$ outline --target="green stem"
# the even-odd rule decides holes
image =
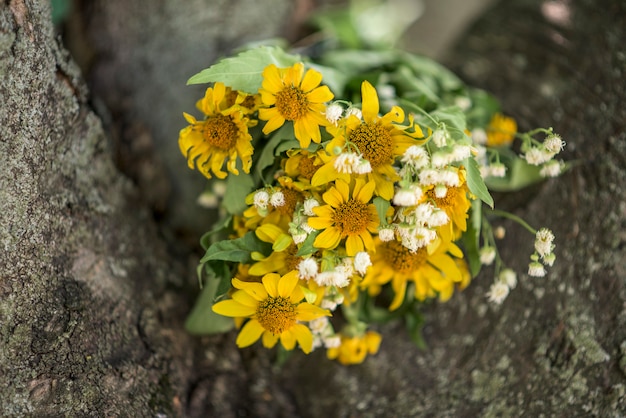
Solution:
[[[489,213],[498,216],[512,220],[516,222],[522,226],[534,235],[537,233],[537,230],[533,228],[525,221],[521,218],[511,213],[499,210],[493,209],[488,209]]]

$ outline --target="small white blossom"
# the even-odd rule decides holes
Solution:
[[[368,160],[361,158],[356,164],[353,168],[355,173],[358,174],[367,174],[372,172],[372,168],[370,163]]]
[[[253,202],[255,207],[259,209],[267,209],[268,205],[270,201],[270,197],[268,192],[264,190],[260,190],[255,193],[254,196]]]
[[[378,85],[376,89],[380,99],[394,99],[396,96],[396,91],[394,85],[385,84],[383,85]]]
[[[285,199],[284,195],[281,191],[277,191],[273,193],[272,192],[270,199],[270,204],[275,207],[280,207],[284,205],[285,203]]]
[[[336,126],[339,119],[341,119],[344,110],[342,106],[336,103],[332,103],[326,107],[325,114],[325,118],[331,123]]]
[[[440,148],[445,146],[447,145],[447,141],[449,138],[449,133],[444,129],[437,129],[432,135],[432,140],[436,146],[440,147]]]
[[[313,208],[320,206],[320,204],[316,199],[312,198],[309,198],[304,201],[303,206],[303,211],[305,215],[310,216],[315,216],[315,213],[313,212]]]
[[[338,335],[334,335],[332,336],[323,338],[323,340],[325,348],[336,348],[340,346],[341,344],[341,337]]]
[[[459,177],[458,172],[457,172],[453,170],[445,170],[441,172],[440,177],[441,180],[440,183],[444,184],[449,187],[457,187],[460,185],[460,181]]]
[[[499,275],[499,280],[507,285],[510,289],[514,289],[516,287],[517,283],[517,274],[512,269],[506,268],[501,271]]]
[[[496,255],[496,251],[494,247],[487,246],[483,247],[479,250],[479,256],[481,264],[486,265],[491,265],[495,259]]]
[[[447,194],[447,188],[446,186],[442,184],[439,184],[434,188],[435,196],[440,199],[444,198]]]
[[[419,174],[419,180],[420,184],[425,185],[433,185],[439,182],[439,172],[438,170],[430,169],[423,169]]]
[[[317,284],[321,286],[335,286],[339,288],[347,286],[349,283],[349,277],[343,273],[336,270],[319,273],[314,279]]]
[[[393,240],[395,236],[395,233],[393,228],[389,227],[383,227],[385,228],[381,228],[378,232],[378,235],[379,239],[383,242],[387,242]]]
[[[428,153],[424,147],[416,145],[412,145],[405,151],[401,160],[404,163],[413,167],[417,169],[423,168],[429,164],[429,157]]]
[[[553,253],[551,253],[544,256],[542,260],[545,265],[552,266],[554,263],[556,259],[556,255]]]
[[[445,225],[448,223],[450,219],[445,211],[440,209],[435,209],[427,222],[430,227],[436,227],[440,226]]]
[[[354,258],[354,268],[360,275],[365,275],[368,267],[372,265],[369,253],[365,252],[357,252]]]
[[[541,169],[539,174],[543,177],[556,177],[560,175],[562,171],[562,163],[555,160],[551,160],[544,164]]]
[[[485,295],[488,297],[489,301],[497,304],[501,304],[505,300],[509,293],[509,288],[506,284],[501,282],[502,281],[497,281],[491,285],[489,292]]]
[[[294,244],[296,244],[296,245],[304,242],[308,236],[308,234],[304,231],[295,231],[297,232],[291,234]]]
[[[215,208],[219,206],[219,201],[218,197],[214,192],[206,191],[201,194],[197,197],[196,203],[200,206],[204,208]]]
[[[357,117],[358,119],[362,119],[362,112],[360,109],[353,107],[351,107],[347,109],[346,113],[346,117],[352,116],[353,115]]]
[[[312,332],[319,334],[323,333],[329,325],[329,321],[328,317],[324,316],[323,317],[317,318],[310,321],[309,321],[308,325]]]
[[[430,202],[426,202],[418,205],[415,209],[413,213],[415,217],[417,223],[424,224],[428,223],[429,220],[432,216],[435,208]]]
[[[535,240],[535,249],[542,258],[551,253],[554,248],[553,241],[555,237],[551,230],[546,228],[542,228],[536,233]]]
[[[452,151],[452,155],[453,161],[461,161],[466,159],[470,157],[471,155],[471,148],[469,145],[465,145],[455,144],[453,147]]]
[[[535,261],[530,263],[529,262],[528,274],[529,276],[538,277],[543,277],[546,275],[546,271],[544,267],[541,263]]]
[[[494,237],[497,239],[502,239],[505,237],[506,233],[506,229],[503,226],[499,226],[495,228],[494,233]]]
[[[318,265],[314,258],[304,258],[298,265],[298,271],[300,279],[308,280],[315,277],[318,273]]]
[[[308,234],[309,234],[316,230],[309,225],[308,224],[306,220],[299,225],[299,227],[303,230]]]
[[[451,158],[449,157],[452,155],[446,152],[440,151],[434,153],[431,158],[431,162],[432,166],[437,168],[441,168],[447,165],[451,162]]]
[[[214,179],[212,188],[215,195],[222,197],[225,195],[227,187],[227,182],[225,181],[219,181],[215,180]]]
[[[553,154],[557,154],[563,150],[565,143],[562,139],[557,133],[553,135],[546,138],[543,144],[547,151]]]
[[[320,305],[321,308],[331,310],[329,311],[333,311],[337,308],[338,304],[337,302],[331,300],[325,299],[323,299]]]
[[[342,153],[337,156],[334,163],[334,167],[337,172],[341,173],[350,174],[354,172],[354,168],[358,163],[360,159],[357,153],[349,152],[345,152],[347,153]]]
[[[456,98],[455,99],[455,105],[459,107],[462,110],[467,110],[471,107],[472,103],[470,97],[461,96]]]
[[[540,165],[550,160],[552,156],[544,150],[534,147],[528,150],[523,157],[529,164],[534,165]]]
[[[475,129],[471,131],[471,136],[474,143],[482,145],[487,143],[487,135],[484,129],[478,128]]]
[[[490,176],[491,174],[490,166],[481,165],[479,168],[479,171],[482,178],[484,179]]]
[[[416,205],[419,200],[415,192],[409,189],[402,188],[397,190],[393,197],[393,205],[407,207]]]
[[[489,174],[493,177],[495,177],[500,178],[505,177],[507,168],[504,164],[500,163],[493,163],[493,164],[489,166]]]

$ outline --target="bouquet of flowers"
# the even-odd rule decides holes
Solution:
[[[304,53],[276,45],[254,46],[220,61],[189,79],[190,84],[209,83],[204,97],[197,102],[199,117],[184,113],[188,125],[180,131],[179,146],[190,167],[199,171],[211,181],[199,201],[217,208],[218,217],[212,229],[200,241],[206,252],[197,269],[203,291],[186,325],[192,333],[207,334],[239,329],[236,345],[246,348],[259,340],[268,349],[278,344],[286,352],[298,347],[305,353],[324,348],[328,357],[344,364],[356,364],[378,351],[382,336],[374,330],[376,323],[402,319],[415,343],[422,344],[420,307],[428,300],[448,301],[454,292],[466,288],[484,265],[494,264],[495,281],[486,296],[492,303],[501,303],[516,285],[517,273],[506,267],[497,250],[496,240],[504,231],[491,227],[490,218],[498,215],[517,220],[535,235],[535,247],[530,257],[528,276],[543,276],[555,260],[553,234],[547,228],[536,230],[510,213],[495,210],[490,191],[516,190],[545,177],[557,176],[566,166],[555,158],[565,144],[550,128],[518,133],[515,120],[500,113],[497,101],[486,92],[466,86],[457,76],[430,59],[394,49],[352,45],[336,36],[332,42],[322,42]]]

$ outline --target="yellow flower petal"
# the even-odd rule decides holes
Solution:
[[[251,307],[255,309],[258,305],[258,301],[256,299],[246,292],[242,290],[237,291],[233,292],[232,296],[231,296],[233,300],[245,306]]]
[[[280,335],[280,339],[281,343],[285,349],[289,351],[294,349],[296,343],[296,339],[294,335],[293,335],[291,331],[295,326],[290,329],[290,330],[282,332]]]
[[[319,318],[323,316],[331,316],[331,314],[328,310],[320,308],[321,307],[305,302],[299,304],[296,308],[297,316],[298,320],[305,321],[310,321]]]
[[[338,229],[334,227],[330,227],[321,232],[316,238],[313,245],[318,248],[331,249],[336,248],[339,244],[341,238],[340,233]]]
[[[309,354],[312,350],[313,341],[313,337],[311,332],[309,328],[302,324],[297,324],[292,328],[291,332],[299,344],[302,350],[305,354]]]
[[[214,312],[224,316],[233,317],[247,317],[252,316],[255,312],[255,308],[247,305],[244,305],[234,300],[224,300],[226,301],[221,301],[213,305],[212,309]]]
[[[262,336],[262,342],[264,347],[267,348],[271,348],[275,346],[278,340],[278,335],[275,335],[268,331],[265,331]]]
[[[278,296],[285,297],[285,298],[289,297],[296,287],[298,283],[298,276],[296,271],[291,271],[279,279],[277,288]]]
[[[309,69],[305,74],[300,86],[303,91],[309,92],[316,88],[320,84],[322,80],[322,74],[314,69]]]
[[[356,235],[351,235],[347,237],[345,247],[346,245],[346,251],[348,256],[353,256],[358,252],[363,251],[363,243],[360,237]]]
[[[235,288],[244,290],[245,292],[249,294],[255,299],[259,301],[263,300],[267,298],[268,294],[263,284],[256,282],[244,282],[238,279],[232,279],[232,284]]]
[[[237,346],[241,348],[249,346],[255,343],[261,336],[265,330],[261,325],[256,319],[251,319],[244,325],[237,338],[236,341]]]
[[[267,291],[269,296],[274,298],[279,296],[278,289],[278,284],[280,279],[280,275],[274,273],[270,273],[265,275],[262,279],[263,285]]]
[[[368,81],[364,81],[361,86],[362,98],[362,114],[364,122],[370,122],[377,118],[379,110],[379,104],[378,97],[377,93],[375,89]]]

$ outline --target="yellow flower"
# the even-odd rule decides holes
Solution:
[[[327,86],[319,86],[322,79],[321,73],[311,69],[304,73],[304,64],[296,63],[292,67],[281,69],[272,64],[264,69],[262,87],[259,91],[264,105],[269,107],[259,109],[259,119],[267,121],[262,133],[267,134],[283,126],[286,120],[293,122],[295,136],[299,141],[302,148],[307,148],[311,142],[320,143],[321,139],[320,126],[326,126],[330,123],[324,117],[325,103],[333,99],[334,95]]]
[[[305,353],[310,353],[312,349],[313,337],[309,328],[299,321],[309,321],[324,316],[330,316],[330,312],[303,301],[305,295],[298,284],[297,272],[293,271],[283,276],[271,273],[264,276],[261,283],[244,282],[237,279],[232,280],[233,285],[237,290],[232,295],[232,299],[219,302],[212,306],[213,311],[223,316],[249,318],[241,330],[237,338],[236,343],[239,348],[250,346],[261,338],[263,345],[267,348],[273,347],[279,340],[285,349],[292,350],[297,342]]]
[[[352,114],[345,122],[337,128],[328,127],[329,132],[334,134],[333,140],[327,145],[326,150],[331,156],[336,148],[354,151],[354,146],[370,164],[372,171],[366,175],[368,180],[376,183],[375,193],[388,200],[392,198],[394,193],[393,182],[400,179],[393,167],[396,158],[402,155],[408,147],[425,142],[415,140],[424,136],[419,126],[414,124],[410,115],[409,120],[409,125],[398,125],[406,120],[404,112],[399,106],[393,106],[391,110],[380,118],[379,114],[379,102],[376,90],[369,82],[365,81],[361,85],[362,95],[362,120]],[[339,178],[346,179],[345,174],[338,173],[334,165],[337,157],[334,157],[316,172],[311,181],[312,186],[324,184]],[[346,143],[350,143],[353,147],[346,149]]]
[[[390,282],[394,293],[394,298],[389,308],[391,310],[397,309],[404,301],[408,282],[413,282],[415,286],[414,297],[420,301],[434,297],[438,294],[441,301],[446,301],[452,296],[454,285],[464,280],[463,273],[453,257],[462,258],[464,253],[453,243],[442,241],[430,254],[426,246],[419,249],[413,253],[396,240],[382,242],[377,239],[377,251],[372,257],[372,264],[361,283],[361,287],[367,289],[373,294],[379,293],[382,285]]]
[[[188,160],[188,166],[192,169],[196,168],[209,179],[212,173],[222,180],[228,174],[221,169],[226,161],[228,171],[236,175],[240,172],[236,169],[237,159],[240,159],[244,172],[249,173],[252,161],[253,148],[251,144],[252,137],[247,130],[258,122],[249,118],[239,105],[227,106],[226,87],[221,83],[216,83],[213,87],[206,90],[205,97],[198,102],[197,106],[207,117],[202,121],[184,112],[184,117],[190,125],[180,131],[179,138],[179,145],[181,152]]]
[[[327,349],[327,357],[330,359],[337,359],[341,364],[345,365],[358,364],[362,363],[368,354],[372,355],[377,353],[382,339],[381,335],[373,331],[369,331],[362,336],[350,337],[341,334],[341,345],[338,347]]]
[[[374,243],[371,234],[377,231],[379,220],[375,206],[369,203],[372,197],[375,186],[374,182],[366,182],[362,179],[356,179],[351,186],[343,180],[337,180],[334,187],[325,192],[322,197],[326,205],[313,208],[313,212],[317,215],[308,219],[309,226],[322,231],[316,238],[313,246],[322,249],[333,249],[337,247],[342,239],[346,238],[345,247],[348,256],[354,256],[357,252],[367,250],[374,251]]]
[[[250,274],[260,276],[270,273],[275,272],[282,275],[296,269],[303,257],[296,256],[298,249],[289,233],[275,225],[267,223],[259,226],[254,232],[261,241],[273,244],[273,252],[267,257],[258,261],[251,266],[249,270]]]
[[[287,176],[298,190],[307,190],[311,189],[310,181],[314,174],[323,165],[323,154],[325,157],[325,152],[321,151],[314,153],[310,153],[306,150],[298,149],[292,149],[287,152],[287,158],[283,160],[283,167]]]
[[[499,113],[493,114],[493,116],[486,130],[487,136],[487,140],[486,145],[494,147],[505,145],[508,145],[512,142],[517,131],[517,125],[515,119],[503,115]]]

